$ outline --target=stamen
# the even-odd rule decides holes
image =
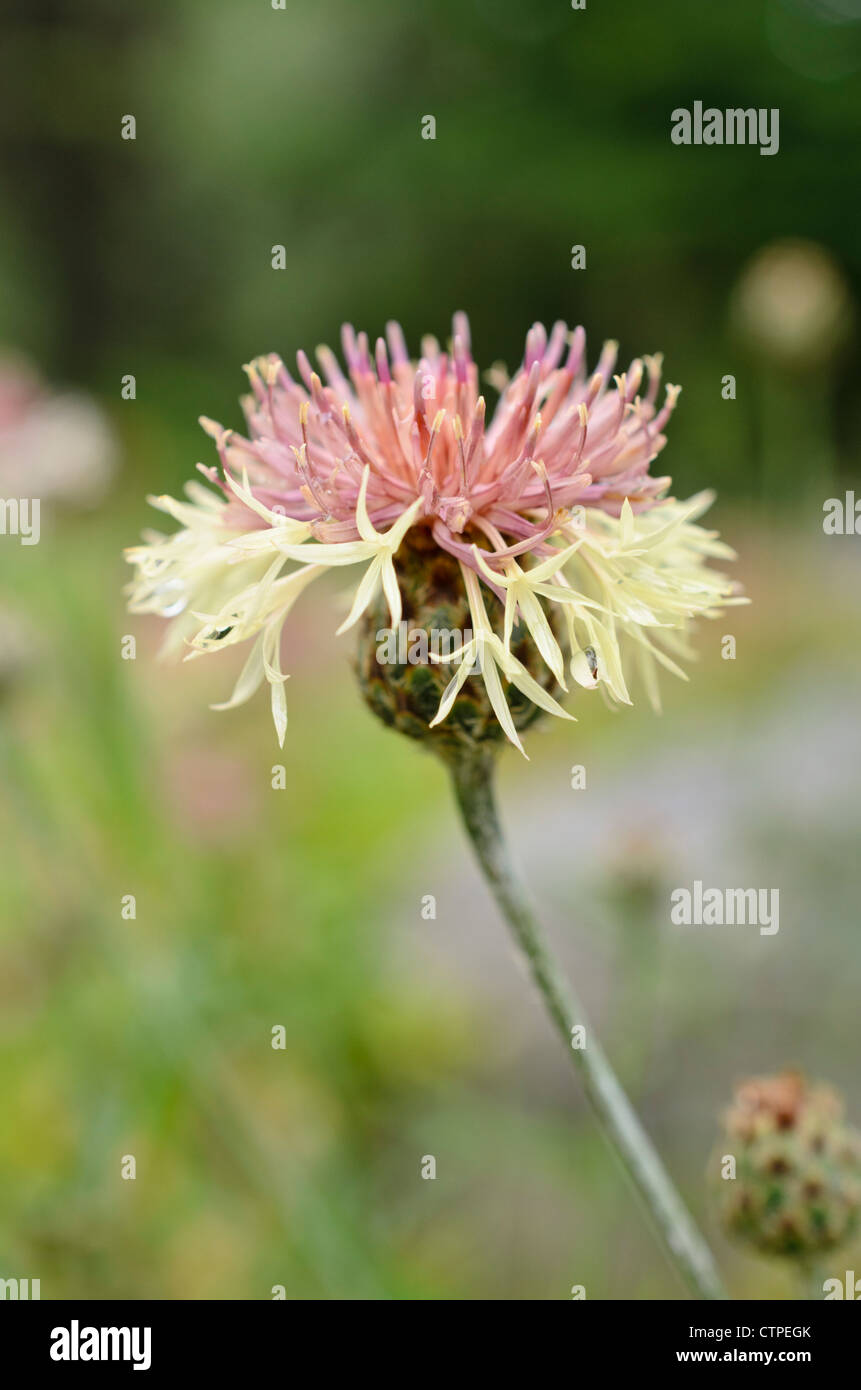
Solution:
[[[393,363],[397,366],[408,364],[409,356],[403,332],[400,324],[394,320],[386,323],[386,334]]]
[[[311,385],[313,374],[313,369],[309,360],[306,354],[302,349],[297,352],[297,365],[301,376],[307,389],[311,390]]]
[[[375,351],[375,358],[378,378],[381,384],[390,385],[392,380],[386,350],[386,345],[383,338],[379,337],[376,342]]]
[[[471,342],[470,329],[468,317],[464,311],[457,311],[453,317],[453,339],[459,338],[462,342],[467,356],[471,356]]]
[[[567,370],[571,371],[575,377],[579,374],[583,361],[586,339],[585,331],[582,326],[577,326],[571,336],[571,344],[565,366]]]
[[[463,430],[460,415],[455,415],[453,422],[454,435],[458,445],[462,479],[465,491],[468,489],[468,485],[467,468],[464,447]]]

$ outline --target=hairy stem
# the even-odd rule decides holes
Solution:
[[[539,927],[525,890],[513,871],[495,808],[493,755],[480,750],[473,755],[462,755],[449,761],[459,808],[482,870],[501,911],[523,953],[552,1020],[581,1079],[589,1101],[609,1143],[619,1157],[643,1200],[672,1262],[695,1296],[706,1299],[726,1298],[712,1255],[676,1190],[603,1051],[576,994],[551,953]],[[585,1047],[572,1047],[572,1031],[577,1024],[585,1028]]]

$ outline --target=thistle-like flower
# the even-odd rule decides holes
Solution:
[[[707,565],[734,553],[695,522],[712,500],[708,493],[682,503],[667,496],[670,479],[650,475],[679,393],[670,385],[660,403],[660,358],[643,358],[615,377],[616,343],[606,343],[593,374],[586,372],[584,331],[532,326],[522,365],[510,381],[497,369],[488,377],[500,397],[489,421],[464,315],[457,314],[449,351],[427,337],[418,363],[410,361],[400,326],[391,322],[371,355],[367,336],[343,329],[346,377],[330,349],[317,349],[322,379],[300,351],[297,381],[274,354],[248,365],[247,438],[202,419],[218,450],[220,467],[197,465],[211,486],[188,484],[188,501],[150,499],[181,526],[169,537],[153,532],[127,554],[137,572],[130,589],[130,609],[173,619],[167,644],[196,657],[249,640],[252,646],[226,707],[237,706],[268,681],[278,739],[283,743],[287,721],[281,646],[285,619],[306,587],[329,570],[357,565],[361,572],[338,632],[358,630],[358,673],[366,701],[384,722],[434,748],[446,760],[465,830],[574,1066],[585,1076],[588,1100],[652,1213],[667,1250],[691,1289],[705,1299],[724,1296],[714,1262],[594,1038],[583,1050],[570,1045],[575,1026],[586,1026],[584,1009],[553,959],[508,861],[493,794],[493,742],[506,737],[522,750],[519,733],[544,712],[570,719],[558,701],[567,679],[627,704],[630,665],[638,666],[655,705],[659,665],[681,676],[689,624],[742,600],[731,582]]]
[[[669,385],[660,404],[660,357],[645,357],[613,377],[617,346],[606,342],[594,373],[586,372],[583,328],[532,326],[520,369],[510,380],[491,375],[501,394],[489,421],[464,315],[457,314],[449,351],[426,337],[419,362],[410,361],[400,327],[391,322],[371,353],[366,334],[342,331],[349,380],[328,348],[317,349],[322,378],[300,351],[297,380],[274,354],[246,366],[252,392],[243,400],[248,438],[202,418],[219,451],[220,467],[197,465],[212,487],[190,482],[187,502],[161,496],[150,501],[181,524],[171,536],[151,533],[127,554],[137,573],[130,589],[130,609],[174,619],[167,644],[195,657],[249,640],[254,643],[225,708],[239,705],[268,681],[278,739],[283,743],[287,719],[280,641],[286,617],[304,588],[332,567],[358,566],[361,574],[339,634],[359,625],[362,684],[370,704],[387,722],[428,740],[477,740],[505,735],[522,750],[518,731],[541,711],[570,718],[557,701],[569,674],[577,684],[628,704],[631,666],[637,667],[656,706],[658,665],[682,677],[690,621],[741,601],[732,582],[706,564],[734,553],[695,522],[713,499],[705,492],[684,503],[667,496],[670,479],[650,475],[680,389]],[[373,654],[374,636],[386,622],[395,630],[405,617],[413,630],[456,629],[454,648],[414,670],[386,669]]]

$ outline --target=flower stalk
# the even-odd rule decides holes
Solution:
[[[523,954],[550,1016],[581,1079],[586,1096],[610,1146],[618,1155],[644,1204],[676,1270],[696,1297],[711,1300],[727,1298],[711,1253],[693,1221],[603,1051],[574,990],[555,959],[538,924],[526,890],[514,872],[499,821],[494,790],[494,759],[491,750],[478,747],[473,754],[461,752],[447,759],[461,816],[485,879]],[[577,1024],[586,1027],[586,1047],[572,1047],[572,1030]]]

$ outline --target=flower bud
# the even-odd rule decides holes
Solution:
[[[748,1242],[764,1253],[803,1258],[842,1244],[855,1232],[861,1207],[861,1135],[844,1123],[842,1098],[828,1085],[809,1083],[800,1073],[788,1070],[776,1076],[749,1079],[737,1087],[732,1107],[726,1112],[724,1146],[714,1165],[721,1175],[717,1180],[717,1201],[722,1223],[730,1234]],[[735,1178],[726,1172],[729,1155],[735,1159]]]

